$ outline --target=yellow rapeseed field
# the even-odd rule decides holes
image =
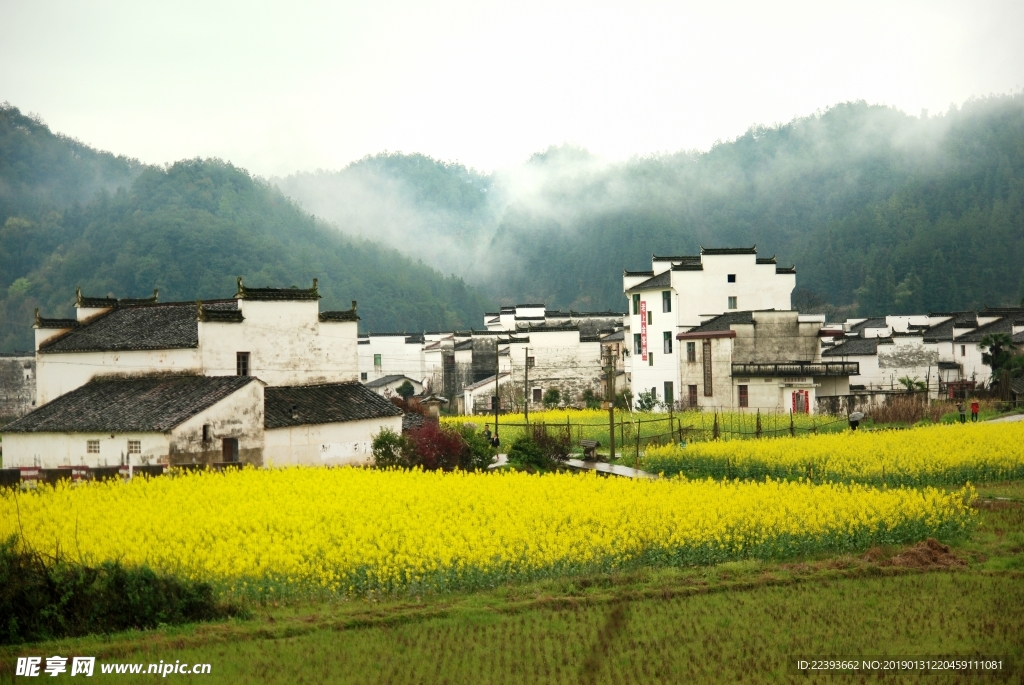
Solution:
[[[837,551],[961,534],[970,523],[969,489],[951,495],[935,489],[872,489],[868,487],[778,482],[746,483],[664,479],[653,481],[601,478],[594,475],[388,471],[347,468],[297,468],[250,470],[48,488],[0,495],[0,536],[21,535],[21,543],[39,552],[93,564],[106,560],[145,565],[184,577],[211,581],[225,593],[258,596],[308,592],[351,594],[470,587],[576,571],[605,570],[638,564],[692,565],[746,558],[781,558],[808,551]]]
[[[836,481],[883,485],[961,485],[967,483],[1024,478],[1024,422],[1011,423],[953,424],[922,427],[899,431],[847,432],[834,434],[753,441],[709,442],[690,444],[685,448],[675,445],[648,448],[640,464],[648,470],[669,475],[681,473],[690,477],[777,479],[810,478],[817,482]]]

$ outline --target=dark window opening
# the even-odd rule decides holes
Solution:
[[[672,405],[674,402],[674,391],[673,382],[664,382],[664,401],[666,405]]]
[[[640,295],[635,293],[632,297],[633,305],[633,314],[637,316],[640,312]]]
[[[250,376],[250,352],[236,352],[236,375],[241,376]]]
[[[542,403],[542,388],[534,388],[532,392],[533,396],[533,403]]]
[[[663,308],[663,312],[671,312],[671,291],[662,291]]]
[[[690,407],[697,407],[698,400],[697,397],[697,385],[688,385],[688,398]]]
[[[642,343],[641,334],[633,334],[634,346],[634,354],[638,355],[642,355]]]
[[[653,351],[648,351],[648,354],[649,366],[653,366],[654,364],[654,355]]]
[[[672,336],[671,332],[663,332],[663,352],[667,354],[672,354]]]
[[[739,393],[739,406],[742,408],[748,407],[748,385],[738,385]]]
[[[734,274],[728,274],[727,277],[727,282],[731,283],[735,283],[736,281],[736,275]]]
[[[360,381],[364,381],[368,380],[368,372],[361,372],[360,375]]]
[[[687,342],[687,348],[686,346],[687,354],[687,362],[696,362],[696,342]]]
[[[534,368],[535,366],[535,357],[529,356],[526,359],[526,364],[527,368]]]

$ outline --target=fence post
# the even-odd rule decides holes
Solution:
[[[720,434],[719,427],[718,416],[716,411],[714,415],[713,434],[713,439],[718,439]]]
[[[756,436],[758,439],[762,437],[762,429],[760,413],[758,408],[756,418]]]
[[[795,436],[795,431],[793,411],[791,408],[790,413],[790,426],[789,431],[791,436]]]

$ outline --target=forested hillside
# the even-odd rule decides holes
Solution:
[[[479,293],[454,277],[446,278],[421,263],[363,239],[351,239],[323,225],[268,184],[225,162],[193,160],[158,169],[96,151],[50,132],[45,126],[7,105],[0,114],[0,350],[32,349],[32,312],[38,306],[47,316],[71,316],[76,286],[93,295],[146,296],[159,287],[161,301],[231,296],[235,291],[235,276],[244,276],[249,285],[307,286],[313,277],[319,278],[323,309],[348,307],[352,299],[358,300],[364,330],[422,330],[477,325],[487,305]]]
[[[541,301],[560,308],[623,309],[621,269],[649,269],[650,254],[696,253],[700,246],[757,245],[760,254],[797,266],[798,291],[795,298],[801,306],[867,315],[1018,303],[1024,294],[1024,94],[976,100],[937,116],[910,116],[892,108],[850,102],[779,127],[757,127],[704,153],[678,153],[607,165],[580,149],[565,146],[540,153],[519,168],[488,175],[420,156],[384,155],[364,159],[339,172],[310,174],[275,180],[283,190],[313,212],[356,234],[365,230],[358,211],[385,218],[389,228],[377,235],[399,248],[430,255],[429,245],[446,246],[436,263],[462,262],[458,272],[503,301]]]

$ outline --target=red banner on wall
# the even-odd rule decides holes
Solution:
[[[647,322],[647,308],[646,301],[641,301],[640,305],[641,327],[640,325],[642,361],[647,361],[648,359]]]

